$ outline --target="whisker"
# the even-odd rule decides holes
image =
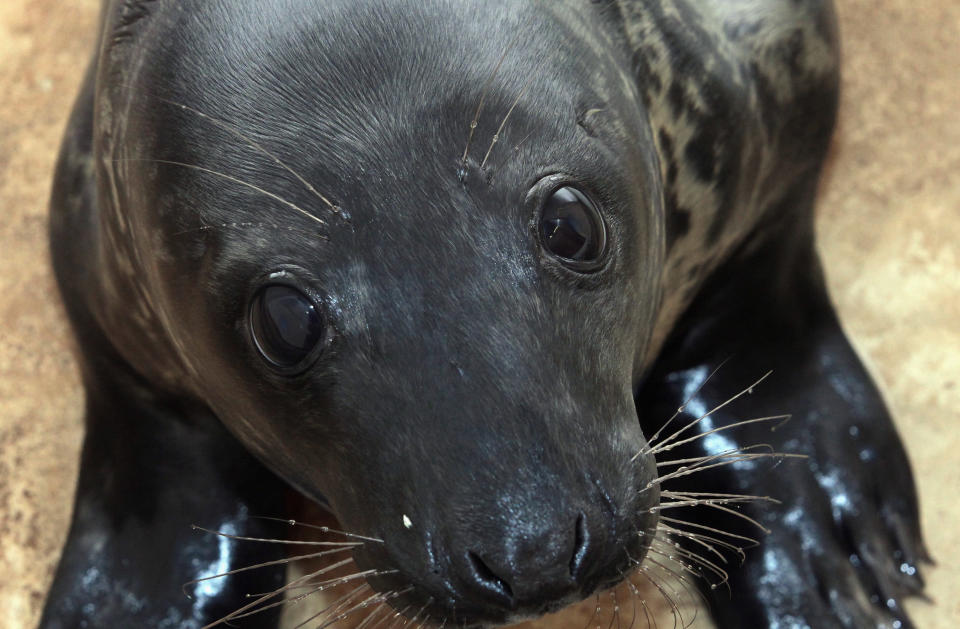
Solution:
[[[379,607],[372,613],[370,614],[373,618],[380,614],[380,617],[369,629],[377,629],[390,617],[390,613],[396,611],[389,605],[385,602],[402,594],[392,591],[389,596],[384,596],[383,602],[381,602]],[[385,610],[387,613],[381,615]]]
[[[684,531],[667,525],[662,525],[663,530],[675,537],[681,537],[701,546],[721,559],[725,562],[727,561],[726,556],[716,548],[717,546],[734,553],[741,559],[741,564],[745,557],[745,553],[743,548],[731,543],[716,537]]]
[[[657,461],[657,468],[683,464],[690,464],[694,467],[699,464],[727,457],[738,456],[751,456],[772,457],[776,458],[780,454],[776,452],[770,444],[760,443],[725,450],[717,453],[701,455],[693,457],[680,459],[661,460]],[[765,453],[756,453],[751,450],[763,449],[768,451]]]
[[[134,161],[164,164],[182,167],[195,170],[216,176],[256,191],[283,204],[301,214],[322,225],[327,225],[326,221],[314,215],[293,203],[276,194],[238,178],[219,171],[188,163],[171,160],[141,158],[115,159],[115,161]]]
[[[208,629],[223,624],[228,624],[230,620],[245,612],[256,607],[261,603],[283,593],[289,589],[294,587],[317,576],[348,564],[353,559],[346,559],[302,576],[281,587],[258,598],[252,602],[243,606],[218,620],[204,626],[200,629]]]
[[[320,583],[298,586],[295,588],[288,588],[288,591],[302,587],[308,587],[312,588],[310,591],[299,594],[291,598],[271,603],[245,613],[234,616],[231,620],[235,620],[246,617],[252,616],[269,609],[277,607],[296,604],[315,594],[359,578],[376,575],[376,571],[369,570],[362,573],[358,573],[348,578],[342,578],[332,579]],[[262,596],[262,594],[255,594],[247,596]]]
[[[202,224],[198,227],[174,232],[171,236],[180,236],[188,234],[212,230],[257,228],[262,229],[271,229],[296,233],[325,240],[330,240],[328,235],[321,233],[311,232],[297,228],[293,226],[281,225],[272,223],[252,222],[229,222],[231,223],[207,224]]]
[[[702,530],[706,530],[714,533],[745,541],[755,545],[760,543],[756,540],[746,536],[740,535],[705,525],[674,518],[664,516],[660,516],[659,521],[669,523],[680,526],[688,526]]]
[[[723,583],[728,585],[729,575],[724,568],[698,554],[684,548],[675,542],[668,542],[664,540],[657,540],[668,546],[669,552],[651,547],[652,551],[676,563],[693,575],[705,579],[712,590]],[[705,575],[704,570],[713,574],[721,580],[718,582],[713,582]],[[676,558],[672,553],[676,553],[680,557],[692,563],[686,563]]]
[[[593,615],[589,618],[584,628],[584,629],[588,629],[593,622],[594,618],[596,618],[600,615],[601,606],[599,594],[597,594],[595,598],[595,607]]]
[[[634,601],[640,600],[639,601],[647,621],[647,628],[650,629],[651,623],[652,622],[654,629],[657,629],[657,626],[655,614],[651,615],[651,613],[642,594],[633,582],[628,578],[626,581],[631,591],[634,595]]]
[[[774,430],[792,417],[790,414],[781,414],[779,415],[767,416],[740,421],[717,427],[690,437],[674,442],[665,442],[652,449],[648,450],[647,454],[655,455],[659,453],[671,450],[679,446],[699,440],[713,434],[734,428],[756,423],[778,420],[783,420],[772,429]]]
[[[338,548],[336,549],[328,550],[264,562],[231,570],[210,576],[194,579],[187,582],[182,585],[182,590],[185,595],[192,600],[192,597],[185,591],[188,586],[197,584],[202,582],[256,569],[270,566],[286,564],[301,560],[310,559],[351,550],[351,548]]]
[[[331,603],[322,610],[318,612],[294,626],[293,629],[299,629],[321,616],[330,612],[336,612],[342,607],[357,597],[358,594],[365,588],[370,588],[369,584],[362,584]]]
[[[533,135],[534,131],[531,131],[522,138],[513,148],[513,152],[518,151],[523,144]]]
[[[248,147],[253,149],[268,157],[278,165],[292,175],[304,185],[306,189],[323,202],[333,213],[337,213],[341,210],[303,177],[282,161],[273,153],[252,139],[241,132],[234,126],[187,105],[174,101],[162,98],[157,99],[161,101],[184,110],[189,111],[239,138],[245,142]]]
[[[711,415],[727,406],[744,395],[751,393],[754,388],[760,384],[773,373],[772,369],[751,385],[712,409],[701,415],[691,422],[681,428],[665,439],[658,447],[662,447],[670,443],[689,429],[698,424]],[[639,451],[631,460],[631,462],[640,456],[649,453],[652,447],[649,440],[647,446]],[[685,407],[686,403],[681,408]],[[678,413],[682,411],[678,410]]]
[[[633,596],[632,601],[632,615],[630,624],[627,629],[633,629],[634,626],[637,619],[637,598]],[[649,629],[649,622],[648,624],[648,629]]]
[[[506,124],[514,110],[532,83],[536,75],[532,73],[525,83],[507,112],[493,137],[489,147],[480,165],[481,170],[484,168],[495,145],[499,141],[502,132]]]
[[[677,572],[668,566],[654,559],[648,558],[648,562],[659,568],[675,579],[682,590],[674,592],[682,602],[684,593],[692,603],[699,599],[708,605],[706,600],[699,591],[684,575]],[[688,623],[683,618],[683,614],[678,604],[674,600],[673,608],[680,622],[682,627],[689,627],[696,619],[698,615],[698,611],[696,605],[694,604],[694,614]]]
[[[697,578],[704,578],[703,570],[698,570],[695,566],[678,559],[673,555],[665,551],[656,549],[652,547],[648,549],[648,555],[647,557],[652,563],[653,559],[649,559],[651,553],[664,559],[672,562],[680,567],[682,571],[684,571]]]
[[[360,578],[364,578],[372,576],[379,576],[389,574],[394,574],[399,571],[395,569],[380,570],[376,569],[370,569],[344,576],[318,581],[304,583],[296,586],[287,588],[286,592],[306,588],[320,588],[315,591],[321,591],[335,587]],[[245,596],[251,598],[261,596],[269,593],[250,593]]]
[[[754,501],[749,498],[746,499],[731,498],[727,499],[692,499],[684,500],[680,499],[661,502],[657,510],[662,510],[670,508],[705,505],[706,506],[732,504],[740,504]]]
[[[385,610],[391,610],[390,606],[385,604],[390,595],[394,594],[394,590],[389,592],[384,593],[382,599],[379,603],[378,607],[371,612],[355,629],[363,629]]]
[[[294,526],[298,526],[319,531],[323,533],[328,533],[340,535],[351,538],[380,543],[385,541],[379,538],[365,536],[331,528],[326,526],[309,524],[291,519],[285,519],[267,516],[251,516],[252,519],[259,519],[278,522]]]
[[[247,541],[293,545],[304,545],[313,546],[354,548],[363,545],[363,542],[336,542],[314,541],[287,540],[281,539],[252,537],[235,535],[209,529],[193,524],[190,528],[200,531],[226,538],[242,541]]]
[[[663,430],[665,430],[676,417],[683,413],[687,405],[701,392],[703,388],[719,371],[730,359],[726,358],[718,366],[711,371],[708,375],[687,398],[673,414],[648,440],[648,447],[652,447],[659,437]]]
[[[403,608],[395,612],[388,622],[387,627],[389,628],[393,627],[396,622],[398,618],[404,618],[403,614],[412,606],[408,605]]]
[[[704,506],[725,512],[740,518],[752,524],[768,535],[770,530],[751,517],[745,514],[715,502],[691,502],[681,504],[675,503],[665,504],[661,503],[660,507],[651,507],[651,512],[655,512],[666,509],[687,507],[694,506]]]
[[[406,626],[414,623],[417,619],[426,609],[434,601],[433,597],[430,597],[426,603],[419,609],[415,615],[402,625],[402,627],[406,627]]]
[[[398,616],[406,611],[410,606],[408,605],[398,612],[391,607],[387,606],[388,613],[369,629],[377,629],[382,623],[386,621],[390,624]],[[389,598],[397,598],[413,590],[413,586],[408,587],[395,593]],[[391,618],[390,611],[395,611],[394,615]]]
[[[612,629],[615,621],[618,628],[619,629],[620,625],[619,610],[619,604],[618,600],[616,596],[616,587],[610,591],[610,596],[613,602],[613,614],[607,629]]]
[[[648,489],[654,485],[659,484],[667,480],[702,472],[711,469],[731,465],[737,463],[751,461],[759,459],[772,458],[780,459],[789,458],[807,458],[803,455],[796,455],[781,453],[775,453],[765,454],[759,453],[757,454],[738,454],[719,462],[706,465],[702,465],[692,466],[688,468],[682,467],[676,471],[659,477],[649,482],[647,488]]]
[[[772,369],[751,385],[712,409],[701,415],[675,432],[664,440],[658,447],[662,447],[670,443],[689,429],[695,426],[714,413],[722,409],[744,395],[751,393],[753,389],[761,383],[772,374]],[[647,446],[635,455],[633,461],[642,454],[648,454],[652,448],[649,442]]]
[[[739,555],[743,553],[742,549],[726,541],[714,538],[709,538],[705,540],[703,535],[693,534],[665,525],[660,525],[658,528],[658,533],[662,530],[666,535],[665,541],[673,544],[677,543],[676,538],[682,538],[688,540],[701,546],[709,552],[713,553],[720,560],[727,564],[727,557],[715,547],[718,546]],[[660,538],[654,537],[654,541]]]
[[[502,65],[508,54],[520,38],[522,30],[518,28],[516,33],[507,46],[498,60],[491,74],[483,86],[480,99],[474,116],[469,126],[470,130],[462,157],[460,163],[465,164],[467,160],[472,139],[487,97],[490,86],[497,75]]]
[[[667,603],[671,610],[674,622],[674,629],[676,629],[678,617],[682,617],[677,604],[667,591],[662,587],[660,583],[653,579],[646,567],[642,566],[637,572],[646,579],[659,592],[661,596]],[[648,560],[652,563],[656,563],[652,560]]]
[[[375,593],[374,594],[355,606],[325,621],[315,629],[324,629],[340,621],[361,610],[366,608],[375,603],[381,603],[389,599],[383,595]]]
[[[748,494],[720,493],[714,492],[697,492],[669,490],[664,490],[660,495],[670,497],[694,498],[741,499],[752,501],[762,501],[773,502],[779,504],[780,500],[767,496],[763,496]]]

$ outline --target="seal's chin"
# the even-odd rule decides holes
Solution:
[[[562,614],[575,608],[589,599],[612,592],[629,581],[631,570],[622,576],[599,584],[595,591],[587,593],[574,593],[558,599],[543,602],[538,608],[512,612],[496,609],[476,610],[472,613],[462,612],[454,612],[454,607],[449,602],[441,603],[436,602],[430,597],[414,589],[403,596],[387,599],[392,612],[387,616],[406,617],[404,624],[437,628],[453,625],[467,629],[490,629],[514,625],[528,621],[534,621],[551,614]],[[591,603],[589,612],[594,610],[596,603]]]

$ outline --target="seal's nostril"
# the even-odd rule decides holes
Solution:
[[[469,550],[468,558],[473,568],[476,579],[480,584],[495,592],[504,596],[512,601],[513,599],[513,592],[511,586],[507,582],[496,575],[477,554]]]
[[[575,536],[572,554],[569,565],[570,574],[575,580],[582,576],[581,573],[589,545],[589,534],[587,530],[584,513],[580,512],[576,521],[575,528]]]

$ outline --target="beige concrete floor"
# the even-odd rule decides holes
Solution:
[[[919,483],[925,532],[938,567],[928,571],[928,590],[936,605],[918,602],[910,606],[920,628],[960,627],[960,578],[956,566],[960,544],[960,505],[955,496],[960,484],[960,160],[960,3],[954,0],[838,0],[846,59],[840,131],[820,204],[819,239],[832,291],[847,329],[883,387],[911,455]],[[82,393],[71,354],[68,330],[56,298],[45,246],[46,207],[52,164],[64,122],[89,53],[98,0],[3,0],[0,4],[0,627],[34,627],[66,532],[81,437]]]

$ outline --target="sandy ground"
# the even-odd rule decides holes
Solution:
[[[917,601],[909,606],[920,628],[960,627],[960,576],[955,565],[960,547],[960,504],[955,498],[960,482],[960,224],[960,4],[953,0],[839,0],[845,52],[845,76],[840,130],[820,203],[819,234],[831,288],[845,325],[882,386],[903,435],[918,478],[927,542],[939,566],[927,572],[932,605]],[[5,0],[0,3],[0,305],[0,627],[34,627],[67,529],[82,432],[82,394],[71,353],[68,329],[52,283],[45,241],[46,209],[51,170],[60,135],[90,50],[98,4],[97,0]]]

